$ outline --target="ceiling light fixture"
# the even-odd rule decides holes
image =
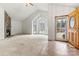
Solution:
[[[33,6],[33,4],[31,3],[25,3],[26,6]]]

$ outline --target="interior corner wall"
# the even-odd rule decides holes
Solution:
[[[48,16],[47,11],[45,11],[37,10],[37,11],[24,20],[23,19],[22,30],[24,34],[32,34],[32,21],[34,18],[35,17],[40,14],[44,16],[46,16],[44,17],[48,19]]]
[[[37,12],[34,13],[24,20],[23,19],[22,26],[22,32],[25,34],[32,34],[32,20],[37,14]]]
[[[29,17],[24,20],[23,19],[22,26],[22,32],[25,34],[32,34],[32,21],[34,17],[38,14],[38,11],[35,12],[29,16]]]
[[[0,8],[0,39],[4,39],[5,37],[4,26],[4,9]]]
[[[55,36],[56,34],[55,29],[56,31],[55,26],[55,22],[56,24],[55,20],[55,16],[67,15],[68,14],[74,10],[74,8],[70,7],[66,7],[61,5],[51,4],[53,3],[49,4],[48,8],[49,10],[49,14],[48,27],[48,39],[51,40],[55,40]]]
[[[31,21],[27,20],[24,20],[22,26],[23,24],[23,28],[21,29],[23,29],[23,33],[26,34],[32,34],[32,26]]]
[[[23,34],[22,33],[22,21],[18,20],[11,19],[11,35]]]

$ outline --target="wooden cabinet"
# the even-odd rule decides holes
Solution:
[[[74,47],[79,48],[79,8],[76,8],[75,10],[68,15],[68,25],[67,29],[68,33],[68,39],[69,43],[71,43]],[[74,27],[72,28],[70,27],[70,23],[71,17],[74,17]]]

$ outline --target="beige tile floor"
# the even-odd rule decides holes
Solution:
[[[74,47],[72,47],[69,43],[65,42],[55,41],[48,41],[48,36],[44,35],[18,35],[16,36],[10,37],[3,40],[0,40],[0,56],[77,56],[78,55],[79,57],[79,50]]]
[[[36,56],[39,55],[37,56],[42,55],[47,55],[48,53],[47,52],[48,48],[47,50],[48,42],[48,37],[45,35],[17,35],[19,36],[14,36],[9,38],[3,39],[5,40],[0,40],[0,55],[3,56]]]

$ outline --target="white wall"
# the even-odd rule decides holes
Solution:
[[[60,5],[50,4],[49,5],[49,15],[48,28],[49,26],[48,33],[48,39],[51,40],[55,40],[55,16],[67,15],[75,9],[73,8]]]
[[[11,35],[21,34],[22,32],[22,21],[16,20],[11,19]]]
[[[24,34],[28,33],[26,34],[31,34],[32,32],[32,19],[37,15],[37,11],[35,12],[27,18],[24,20],[23,19],[22,26],[22,31]]]
[[[32,21],[34,18],[35,17],[40,14],[47,18],[48,18],[47,13],[48,12],[44,11],[39,10],[37,11],[31,15],[23,21],[23,27],[22,25],[23,29],[22,28],[23,32],[23,33],[28,34],[32,34]]]
[[[0,39],[4,39],[5,38],[4,31],[4,11],[1,7],[0,10]]]
[[[47,18],[48,18],[46,10],[45,12],[40,10],[38,10],[36,11],[27,18],[26,19],[21,21],[22,20],[18,20],[13,18],[11,20],[11,35],[21,34],[25,33],[23,34],[32,34],[32,21],[34,18],[36,16],[40,14]]]

